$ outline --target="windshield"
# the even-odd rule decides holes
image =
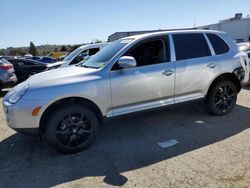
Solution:
[[[74,59],[75,57],[76,56],[82,52],[82,48],[78,48],[72,52],[68,55],[67,55],[63,61],[70,61]]]
[[[124,39],[118,40],[112,43],[107,46],[102,50],[97,53],[86,61],[81,63],[83,64],[82,65],[86,67],[97,68],[101,68],[107,64],[111,59],[116,54],[124,47],[134,39],[131,38],[129,39]]]

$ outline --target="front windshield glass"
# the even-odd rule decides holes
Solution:
[[[82,52],[82,48],[78,48],[72,52],[68,55],[67,55],[63,61],[70,61],[74,59],[75,57],[76,56]]]
[[[81,63],[83,66],[93,68],[101,68],[105,66],[111,59],[116,54],[124,47],[134,39],[131,38],[129,39],[121,39],[114,42],[110,44],[97,53],[86,61]]]

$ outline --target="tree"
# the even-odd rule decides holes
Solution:
[[[99,39],[95,39],[95,42],[93,43],[103,43],[103,41]]]
[[[33,42],[30,42],[30,44],[29,53],[34,56],[37,56],[38,54],[37,49]]]
[[[80,47],[82,45],[73,45],[72,47],[71,45],[70,51],[73,51]]]
[[[0,56],[2,56],[6,55],[4,50],[2,48],[0,51]]]
[[[24,56],[26,54],[26,50],[22,48],[12,48],[11,50],[10,48],[9,55],[14,56]]]
[[[68,51],[67,47],[63,45],[60,50],[62,52]]]

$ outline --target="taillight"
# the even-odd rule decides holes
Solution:
[[[1,65],[0,64],[0,69],[9,70],[7,69],[12,69],[13,67],[13,65],[5,64]]]

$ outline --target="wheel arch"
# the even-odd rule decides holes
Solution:
[[[242,87],[240,81],[237,76],[233,73],[224,73],[220,75],[215,78],[211,83],[207,91],[207,95],[211,89],[216,83],[220,81],[229,80],[233,82],[236,86],[238,93],[240,92]]]
[[[46,128],[46,121],[49,117],[51,113],[57,109],[63,106],[66,106],[70,104],[79,104],[89,108],[91,110],[97,115],[98,121],[101,125],[103,122],[103,115],[99,107],[92,101],[88,99],[80,97],[69,97],[61,99],[55,101],[46,108],[43,113],[40,119],[39,124],[39,129],[43,134]]]

